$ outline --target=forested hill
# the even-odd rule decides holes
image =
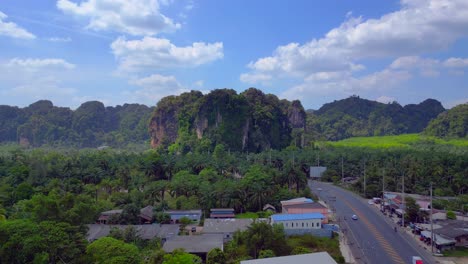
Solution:
[[[114,107],[105,107],[101,102],[93,101],[84,103],[74,111],[69,108],[54,106],[50,101],[42,100],[23,108],[0,105],[0,142],[18,142],[25,146],[40,146],[45,145],[75,147],[97,147],[102,145],[117,146],[126,146],[133,143],[142,144],[149,139],[148,124],[153,108],[137,104],[126,104]]]
[[[406,133],[417,133],[422,132],[429,122],[445,110],[439,101],[432,99],[428,99],[418,104],[410,104],[403,107],[399,104],[395,102],[387,104],[377,102],[364,99],[357,96],[353,96],[348,98],[323,105],[318,111],[307,111],[307,127],[309,139],[336,140],[358,136],[371,136],[396,135]]]
[[[168,146],[171,150],[183,153],[194,151],[200,151],[211,150],[214,146],[222,144],[227,150],[237,151],[258,152],[272,148],[281,149],[293,144],[299,146],[303,144],[306,114],[300,102],[296,101],[279,100],[275,95],[265,94],[256,88],[251,88],[239,94],[230,89],[216,89],[205,95],[197,91],[193,91],[176,96],[165,97],[158,103],[150,124],[151,143],[153,147]]]
[[[425,130],[425,134],[445,138],[468,138],[468,102],[457,106],[447,111],[442,113],[435,119],[431,121]]]

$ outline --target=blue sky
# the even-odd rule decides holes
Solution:
[[[401,104],[418,103],[427,98],[435,98],[448,108],[468,101],[468,2],[463,0],[339,1],[284,1],[258,0],[254,1],[138,0],[60,0],[56,1],[4,0],[0,3],[0,104],[26,106],[40,99],[50,99],[57,105],[75,108],[85,101],[98,100],[108,105],[131,103],[155,105],[161,97],[194,89],[206,92],[219,88],[231,88],[241,92],[252,86],[286,99],[300,99],[306,109],[317,109],[325,103],[355,95],[383,102],[397,101]]]

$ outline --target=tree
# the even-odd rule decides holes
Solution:
[[[165,254],[163,264],[201,264],[202,262],[201,258],[195,255],[187,253],[182,250],[178,250],[176,249],[170,254]]]
[[[456,216],[454,212],[452,211],[447,211],[446,216],[447,219],[454,220],[456,219]]]
[[[217,248],[214,248],[208,252],[207,259],[207,264],[221,264],[226,263],[226,258],[224,253],[221,249]]]
[[[406,207],[405,214],[405,220],[411,222],[416,222],[418,219],[420,208],[420,207],[416,202],[414,198],[410,197],[405,197],[405,203]]]
[[[184,232],[187,225],[191,224],[192,222],[193,221],[189,218],[184,216],[185,217],[183,217],[179,219],[180,227],[181,232]]]
[[[312,251],[308,248],[300,246],[296,247],[295,247],[291,253],[291,255],[295,255],[304,254],[312,253]]]
[[[259,254],[259,259],[268,258],[275,257],[275,253],[271,250],[269,249],[265,249],[267,250],[261,250]]]
[[[93,242],[87,246],[86,251],[87,255],[91,258],[94,263],[116,263],[126,264],[124,263],[136,264],[140,262],[139,251],[137,247],[131,244],[128,244],[122,241],[109,237],[103,237]]]
[[[156,212],[154,217],[157,223],[164,224],[169,224],[171,222],[171,218],[169,214],[162,212]]]
[[[125,205],[119,218],[120,218],[120,223],[123,224],[139,224],[139,217],[140,211],[138,207],[136,205],[132,204],[127,204],[129,205]]]

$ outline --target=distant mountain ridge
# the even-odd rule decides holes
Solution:
[[[74,111],[69,108],[54,106],[52,102],[47,100],[41,100],[23,108],[0,105],[0,142],[18,142],[23,146],[61,145],[75,147],[94,147],[102,145],[124,146],[130,143],[143,143],[149,139],[147,131],[149,119],[154,107],[136,104],[126,104],[114,107],[105,107],[101,102],[95,101],[85,102]]]
[[[118,147],[124,147],[129,144],[146,144],[150,142],[153,147],[164,146],[187,150],[196,145],[203,149],[213,149],[215,145],[222,144],[231,150],[257,152],[270,148],[279,149],[292,145],[299,147],[318,140],[337,140],[357,136],[392,135],[407,133],[419,133],[425,130],[432,135],[443,136],[466,136],[466,118],[458,124],[457,132],[443,132],[434,128],[443,124],[446,129],[455,126],[449,124],[452,119],[460,120],[466,116],[466,104],[460,107],[463,111],[455,115],[447,113],[439,101],[430,98],[420,103],[402,106],[395,102],[386,104],[365,99],[355,96],[325,104],[318,110],[304,110],[300,101],[281,100],[271,94],[265,94],[256,88],[251,88],[241,93],[228,89],[216,89],[205,95],[197,91],[193,91],[176,96],[169,96],[160,100],[155,108],[137,104],[126,104],[122,106],[106,107],[100,102],[95,101],[85,102],[75,110],[65,107],[57,107],[47,100],[42,100],[23,108],[4,105],[0,105],[0,142],[17,142],[23,145],[35,147],[45,145],[57,146],[62,145],[74,147],[97,147],[103,145]],[[433,129],[425,129],[431,120]],[[446,121],[433,121],[438,116]]]
[[[422,132],[429,122],[445,110],[439,101],[432,99],[428,99],[418,104],[411,104],[403,106],[395,102],[386,104],[361,98],[357,96],[353,96],[348,98],[325,104],[319,109],[315,111],[307,111],[308,117],[307,127],[308,133],[313,135],[315,139],[330,140],[337,140],[357,136],[371,136],[394,135],[406,133],[417,133]]]
[[[468,102],[457,106],[447,111],[442,113],[436,118],[431,121],[424,131],[425,134],[445,138],[468,138]]]

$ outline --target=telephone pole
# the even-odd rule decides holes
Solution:
[[[433,228],[433,212],[432,195],[432,181],[430,184],[430,216],[431,232],[431,253],[433,253],[433,243],[434,239]]]
[[[404,229],[404,222],[405,206],[405,200],[404,181],[405,175],[403,171],[402,178],[402,226]]]
[[[342,182],[344,185],[344,170],[343,159],[343,155],[341,158],[341,170]]]
[[[382,199],[380,205],[381,203],[381,210],[383,210],[384,203],[385,197],[384,199],[385,187],[385,168],[383,168],[382,171]]]
[[[364,171],[363,169],[364,177],[364,197],[366,197],[366,164],[364,160]]]

